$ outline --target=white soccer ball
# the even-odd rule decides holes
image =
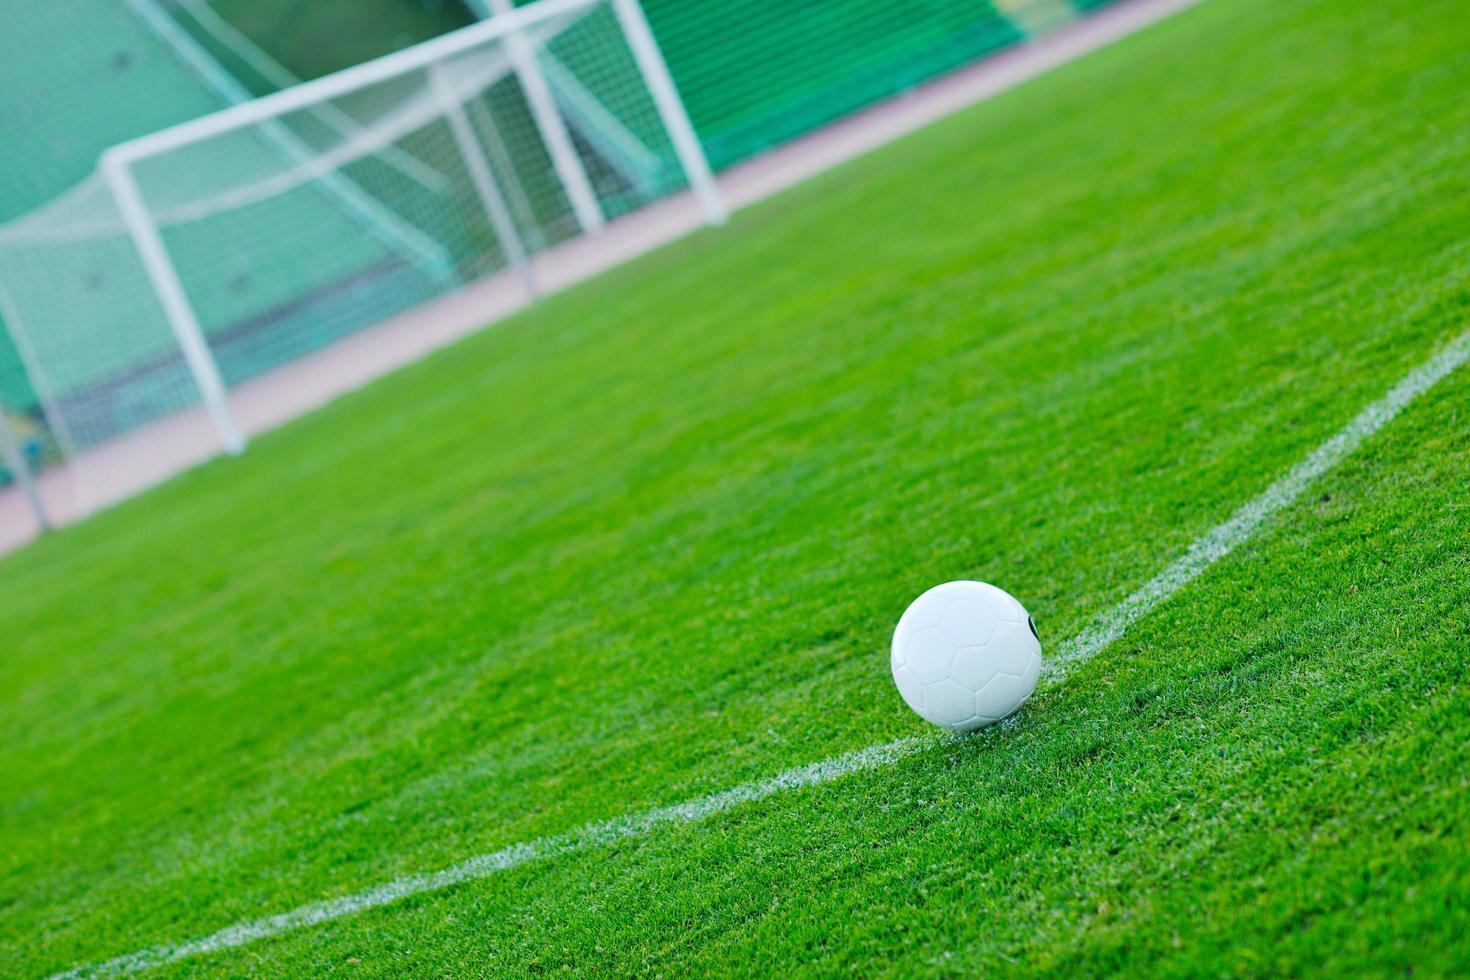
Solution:
[[[974,731],[1009,716],[1024,704],[1036,687],[1041,667],[1041,647],[1033,622],[1024,607],[1007,592],[983,582],[955,581],[933,587],[914,600],[903,614],[894,633],[891,651],[891,668],[896,685],[905,702],[926,721],[960,732]]]

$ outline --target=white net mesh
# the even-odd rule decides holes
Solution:
[[[0,317],[9,329],[59,450],[69,454],[105,441],[161,415],[197,404],[199,397],[163,311],[107,187],[94,176],[44,211],[0,229]]]
[[[607,3],[592,2],[526,18],[517,33],[456,47],[434,60],[403,59],[332,97],[243,122],[131,160],[129,170],[226,384],[235,385],[454,288],[524,262],[524,258],[685,186],[684,174],[616,15]],[[75,456],[200,404],[200,393],[108,181],[98,172],[61,198],[0,228],[0,316],[15,342],[42,405],[55,452]]]

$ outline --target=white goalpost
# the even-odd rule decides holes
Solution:
[[[239,453],[247,440],[229,404],[231,386],[474,280],[506,270],[535,297],[534,253],[600,229],[608,221],[683,190],[691,191],[709,224],[727,218],[710,167],[637,0],[545,0],[519,9],[495,0],[496,16],[411,48],[114,146],[104,153],[96,173],[65,196],[0,228],[0,303],[59,447],[73,455],[185,410],[203,408],[223,451]],[[208,22],[211,14],[202,0],[182,7]],[[143,11],[153,0],[129,0]]]
[[[104,153],[102,168],[106,181],[177,341],[226,452],[238,455],[245,447],[245,439],[229,408],[225,385],[182,283],[128,165],[122,157]]]
[[[701,201],[708,223],[718,226],[728,220],[728,212],[718,192],[712,171],[643,11],[637,0],[610,0],[644,79],[663,119],[682,166],[692,188]]]
[[[522,32],[512,31],[505,35],[505,45],[516,76],[531,108],[537,128],[550,154],[555,170],[567,192],[579,223],[585,232],[596,233],[604,226],[604,216],[598,203],[585,169],[577,156],[570,133],[558,109],[553,95],[535,55]],[[490,0],[493,16],[490,22],[514,15],[516,9],[510,0]]]
[[[535,299],[537,290],[528,255],[482,149],[467,118],[462,99],[440,64],[429,65],[428,72],[441,109],[451,129],[457,147],[495,234],[506,248],[508,261],[520,277],[529,295]]]

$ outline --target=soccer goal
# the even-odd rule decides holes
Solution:
[[[58,447],[66,454],[80,455],[132,431],[202,406],[224,451],[240,452],[246,441],[231,411],[230,387],[475,280],[499,273],[514,275],[534,296],[533,256],[576,237],[597,234],[608,220],[689,189],[712,224],[726,216],[707,162],[637,0],[542,0],[403,51],[119,145],[105,152],[95,174],[54,202],[0,228],[0,319],[12,334]]]

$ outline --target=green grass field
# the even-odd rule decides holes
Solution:
[[[442,867],[498,848],[692,798],[925,729],[892,689],[886,642],[904,604],[934,582],[970,576],[1002,584],[1031,608],[1049,652],[1105,612],[1467,328],[1470,246],[1470,10],[1455,0],[1216,0],[573,291],[148,494],[1,562],[0,971],[26,977],[91,963]],[[155,971],[162,976],[913,974],[1463,974],[1470,966],[1470,408],[1470,370],[1450,375],[1245,544],[1027,706],[1015,727],[928,745],[889,765],[547,860]]]

